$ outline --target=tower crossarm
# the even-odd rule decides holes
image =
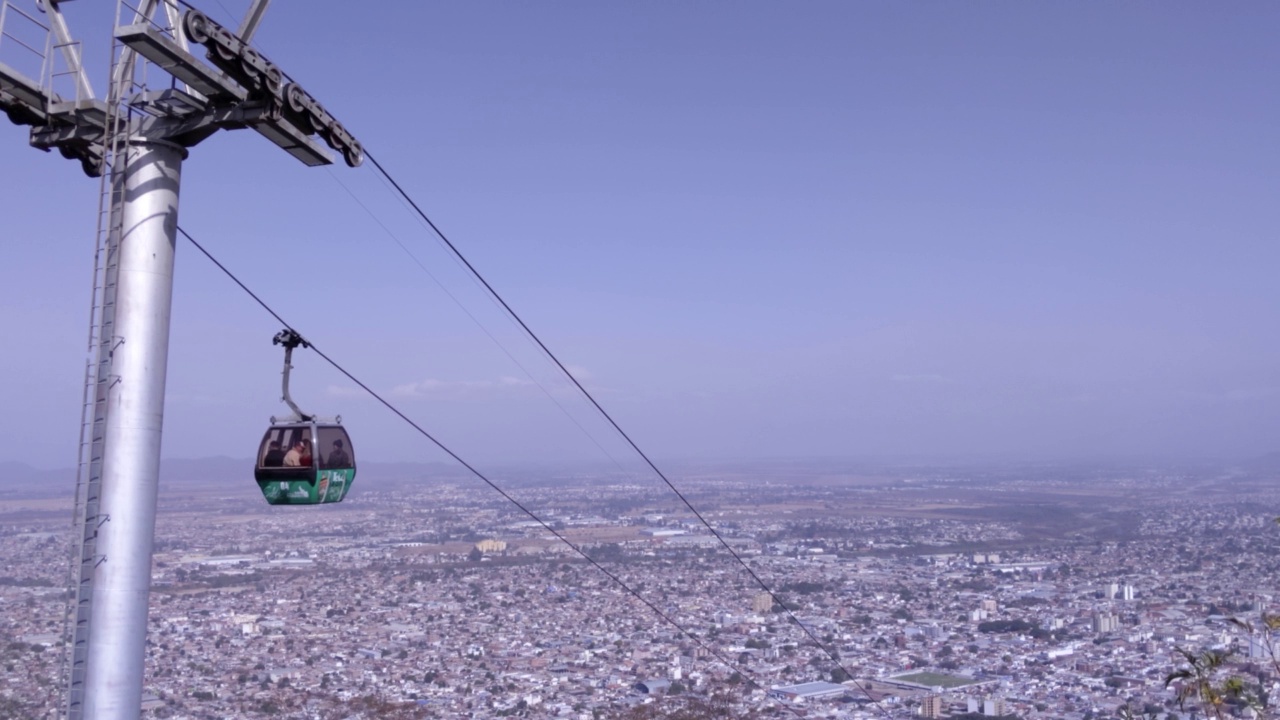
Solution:
[[[38,125],[48,122],[48,106],[51,101],[50,93],[41,87],[39,83],[27,77],[7,64],[0,62],[0,110],[4,111],[12,122],[19,125]]]
[[[363,147],[316,99],[287,77],[277,65],[235,34],[193,8],[182,13],[181,27],[172,29],[174,35],[180,32],[193,44],[204,46],[207,66],[166,33],[145,22],[118,28],[115,36],[125,45],[206,97],[209,103],[199,118],[186,116],[147,122],[146,135],[164,135],[166,123],[173,126],[169,139],[185,145],[207,137],[205,130],[251,128],[309,166],[329,164],[333,161],[317,140],[339,153],[351,168],[363,162]]]
[[[120,27],[116,31],[116,38],[171,75],[214,101],[233,102],[246,100],[248,93],[223,73],[199,62],[181,44],[152,24],[144,22]]]
[[[113,97],[135,112],[126,125],[129,135],[168,141],[189,148],[221,129],[252,129],[308,166],[333,164],[332,150],[353,168],[363,163],[363,147],[325,107],[271,61],[242,38],[194,8],[181,13],[167,0],[145,0],[126,23],[116,27],[115,37],[128,54],[117,63]],[[94,98],[80,62],[79,45],[72,40],[55,0],[47,6],[58,15],[51,27],[57,30],[57,40],[76,80],[76,99],[64,100],[47,87],[0,62],[0,107],[14,123],[31,126],[31,145],[43,150],[58,149],[63,156],[80,160],[87,175],[98,176],[103,172],[103,148],[107,141],[107,103]],[[152,91],[132,83],[136,56],[173,76],[178,86]],[[257,29],[268,0],[256,0],[243,24],[250,35]],[[158,8],[164,8],[164,22],[151,19]],[[203,46],[203,61],[191,51],[197,46]]]
[[[32,126],[30,141],[33,146],[46,151],[56,148],[67,158],[80,160],[87,175],[96,176],[101,175],[106,122],[108,114],[106,103],[96,98],[83,66],[80,43],[73,39],[60,6],[66,0],[44,0],[36,6],[48,17],[47,24],[34,21],[34,15],[19,13],[49,34],[48,47],[57,50],[66,67],[66,72],[54,72],[49,55],[42,56],[45,63],[41,82],[31,79],[14,68],[0,61],[0,108],[14,124]],[[67,100],[59,96],[52,88],[53,77],[70,75],[74,82],[73,96]]]
[[[308,166],[332,164],[332,158],[318,143],[282,119],[279,108],[263,101],[248,101],[233,105],[211,108],[183,117],[174,116],[148,117],[135,124],[134,136],[169,141],[187,147],[194,145],[221,129],[252,128]]]

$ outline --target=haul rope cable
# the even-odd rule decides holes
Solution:
[[[393,241],[481,330],[561,411],[619,470],[624,476],[630,474],[622,465],[552,394],[474,315],[412,252],[362,200],[336,175],[330,171],[329,175],[384,231]],[[224,13],[235,22],[235,15],[219,0],[214,0]],[[181,5],[194,10],[198,9],[187,0],[178,0]],[[291,82],[297,82],[289,73],[281,70],[283,76]],[[262,47],[261,43],[255,41],[250,44]],[[383,178],[385,174],[378,176]],[[417,210],[416,205],[412,209]]]
[[[794,613],[786,604],[742,558],[632,439],[525,322],[427,215],[416,202],[365,147],[362,154],[374,165],[380,175],[443,242],[452,253],[495,300],[607,421],[744,569],[757,584],[784,610],[790,621],[800,628],[808,638],[834,662],[854,685],[887,716],[887,711],[853,675],[840,660],[839,656],[826,646]],[[177,0],[182,5],[195,10],[189,0]],[[234,280],[235,278],[213,258],[208,256]],[[225,13],[231,14],[221,2],[216,0]],[[282,71],[285,78],[297,82],[292,76]],[[184,232],[185,236],[195,244],[194,240]],[[390,409],[395,409],[379,397]],[[248,287],[241,285],[248,293]]]
[[[888,717],[888,712],[844,666],[837,655],[825,646],[741,557],[640,448],[487,281],[371,154],[364,148],[364,153],[382,175],[438,236],[511,317],[567,377],[597,410],[757,583],[784,610],[791,621],[844,672],[846,678]],[[491,487],[659,616],[757,688],[765,688],[668,616],[520,503],[386,400],[313,345],[312,349],[328,363]],[[293,330],[288,323],[223,265],[179,225],[176,229],[224,273],[279,322]],[[196,10],[190,0],[176,0],[179,5]],[[799,711],[785,703],[781,705],[797,716],[802,716]],[[217,2],[223,11],[230,14],[224,4]],[[283,76],[292,81],[292,76],[282,71]]]
[[[624,476],[630,474],[616,457],[606,449],[596,437],[582,425],[556,397],[512,353],[443,283],[375,213],[337,175],[330,171],[329,175],[369,216],[384,232],[436,285],[529,379],[565,416],[573,424],[613,463]]]
[[[365,147],[364,155],[449,249],[536,344],[552,361],[616,431],[632,448],[756,582],[803,632],[820,649],[835,663],[863,694],[880,707],[879,703],[840,661],[839,656],[827,647],[794,613],[785,603],[744,560],[613,418],[470,262],[388,172],[370,151]]]
[[[584,559],[629,594],[647,607],[656,615],[758,689],[767,689],[739,667],[664,612],[615,574],[606,568],[464,459],[449,448],[392,404],[317,347],[314,342],[309,341],[310,349],[338,371],[499,494]],[[276,320],[289,329],[297,332],[295,328],[241,281],[183,228],[179,225],[176,230]],[[798,710],[785,703],[778,703],[798,717],[804,717]]]

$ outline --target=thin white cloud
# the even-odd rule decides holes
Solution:
[[[893,382],[926,384],[929,383],[947,383],[952,381],[948,378],[938,374],[896,374],[892,376]]]
[[[169,403],[182,404],[186,404],[198,406],[220,406],[233,404],[231,400],[225,397],[208,395],[194,394],[188,394],[177,392],[169,392],[166,396],[165,401]]]
[[[1179,393],[1183,396],[1192,399],[1210,402],[1228,403],[1233,402],[1244,402],[1269,398],[1280,392],[1280,388],[1272,387],[1246,387],[1217,392],[1209,391],[1184,390]]]
[[[326,394],[330,396],[339,397],[351,397],[362,396],[365,392],[361,389],[354,386],[347,386],[329,385],[326,389]]]
[[[533,384],[530,380],[509,376],[502,376],[495,380],[454,380],[448,381],[432,378],[398,385],[392,389],[391,395],[401,397],[421,397],[437,393],[449,391],[486,391],[527,386]]]

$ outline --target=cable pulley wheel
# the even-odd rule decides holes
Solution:
[[[283,76],[281,71],[275,65],[269,65],[264,75],[264,85],[268,92],[274,97],[279,98],[281,94],[283,86]]]
[[[363,147],[354,142],[343,150],[344,159],[348,167],[354,168],[359,166],[363,163],[364,157]]]
[[[183,28],[187,37],[191,42],[202,45],[206,44],[210,40],[209,27],[209,20],[204,14],[196,10],[188,10],[183,19]]]

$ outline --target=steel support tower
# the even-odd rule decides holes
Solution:
[[[333,163],[319,138],[354,168],[363,161],[362,146],[313,98],[249,43],[270,0],[255,0],[235,33],[193,9],[181,10],[176,0],[118,0],[107,98],[96,98],[61,7],[67,0],[32,0],[29,12],[13,0],[0,0],[0,107],[15,124],[30,126],[30,145],[77,160],[88,175],[102,178],[76,500],[72,577],[75,597],[68,613],[66,716],[72,720],[127,720],[140,716],[166,376],[181,167],[189,149],[221,129],[251,128],[309,166]],[[38,57],[38,78],[5,63],[5,52],[16,45]],[[162,85],[147,84],[148,69],[164,71]],[[30,39],[43,33],[43,45]],[[192,51],[201,45],[203,61]]]

